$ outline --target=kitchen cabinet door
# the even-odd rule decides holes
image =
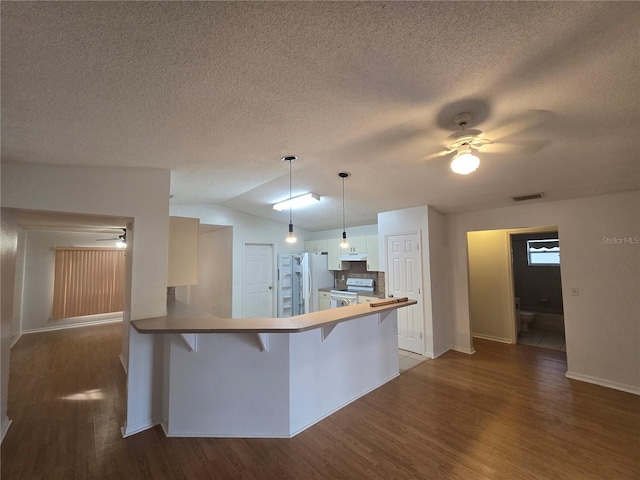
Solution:
[[[317,294],[319,295],[318,304],[318,310],[326,310],[331,308],[331,302],[330,298],[331,296],[330,292],[327,292],[321,291]]]
[[[323,240],[311,240],[305,242],[305,252],[314,253],[320,253],[327,252],[327,239]]]
[[[367,237],[363,236],[359,237],[352,237],[348,238],[349,247],[347,248],[345,253],[359,253],[363,254],[367,252]]]
[[[368,296],[362,295],[358,295],[358,302],[359,304],[364,303],[374,302],[380,300],[378,297]]]
[[[344,270],[349,269],[350,262],[341,260],[341,256],[343,252],[348,253],[347,249],[342,249],[340,246],[341,239],[336,238],[327,240],[328,266],[328,270]]]

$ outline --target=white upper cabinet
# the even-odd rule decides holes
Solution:
[[[341,239],[337,238],[327,240],[328,266],[328,270],[345,270],[349,269],[350,262],[341,260],[341,254],[349,249],[342,249],[340,246]]]
[[[319,253],[328,252],[328,242],[325,238],[325,240],[315,240],[305,241],[305,245],[304,250],[305,252],[314,253]]]
[[[363,236],[348,237],[349,248],[340,248],[341,239],[337,238],[327,240],[328,261],[330,270],[346,270],[350,268],[350,262],[341,260],[342,255],[366,254],[366,267],[367,271],[380,271],[378,241],[378,235]]]
[[[350,246],[342,251],[345,253],[352,254],[354,253],[365,254],[367,253],[367,237],[361,236],[363,237],[348,237],[347,239]]]
[[[169,240],[168,257],[167,286],[175,286],[194,285],[198,283],[198,252],[199,230],[199,218],[175,217],[169,217]]]

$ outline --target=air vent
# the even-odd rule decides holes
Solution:
[[[513,200],[518,201],[524,201],[529,200],[542,198],[543,197],[543,193],[535,193],[537,194],[524,195],[522,196],[512,197]]]

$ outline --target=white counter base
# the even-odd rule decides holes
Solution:
[[[164,340],[163,427],[167,436],[186,437],[239,437],[290,438],[339,409],[394,378],[399,374],[396,309],[392,309],[339,323],[330,332],[322,328],[293,333],[267,333],[268,350],[263,350],[259,337],[251,333],[232,333],[198,334],[196,351],[178,334],[166,334]]]

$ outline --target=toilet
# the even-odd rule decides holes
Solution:
[[[535,319],[535,313],[527,311],[520,310],[519,313],[521,329],[522,332],[528,332],[533,323]]]
[[[518,321],[518,332],[528,332],[532,324],[535,319],[535,312],[520,310],[520,297],[515,297],[515,301],[516,313]]]

